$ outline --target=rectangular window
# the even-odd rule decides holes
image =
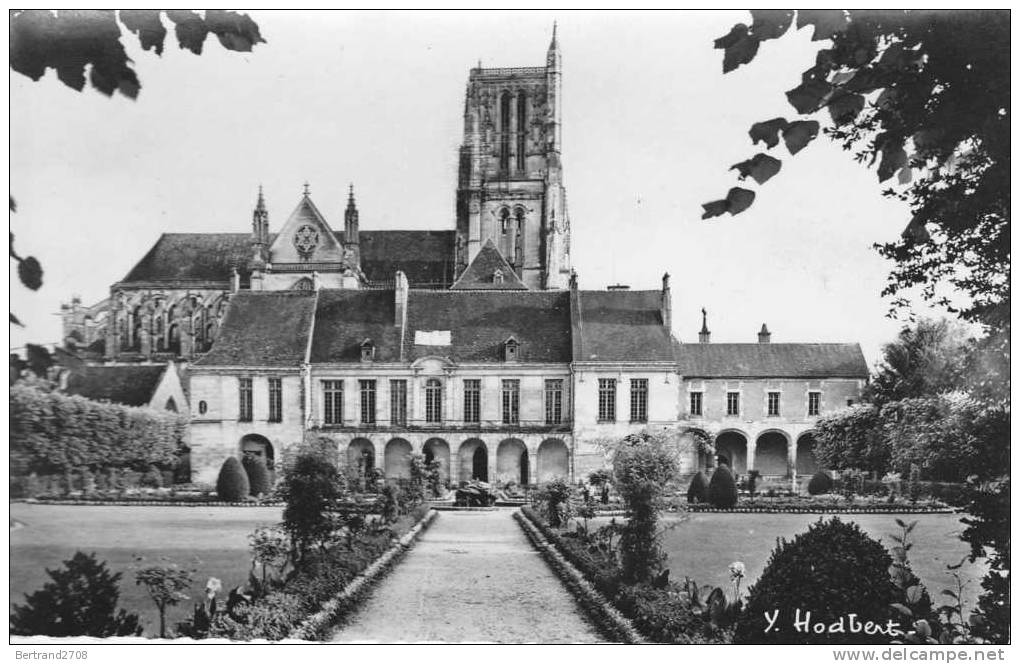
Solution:
[[[481,391],[480,386],[481,381],[477,379],[465,379],[464,384],[464,422],[469,423],[476,423],[480,422],[480,395]]]
[[[648,418],[648,379],[631,379],[630,384],[631,388],[630,399],[630,422],[647,422]]]
[[[339,380],[324,380],[322,384],[324,399],[324,407],[323,411],[324,419],[324,423],[328,425],[339,425],[343,423],[343,381]]]
[[[502,380],[502,424],[513,425],[519,424],[520,394],[520,381],[514,379]]]
[[[598,381],[599,390],[598,405],[598,422],[615,422],[616,418],[616,380],[612,378],[600,378]]]
[[[407,426],[407,380],[390,380],[390,416],[391,424],[395,426]]]
[[[703,416],[703,392],[690,392],[690,416]]]
[[[253,420],[252,391],[252,378],[239,378],[239,421],[249,422]]]
[[[545,423],[548,425],[556,425],[562,423],[563,390],[563,380],[559,379],[551,379],[545,381]]]
[[[780,392],[768,392],[767,397],[767,416],[780,416]]]
[[[727,392],[727,407],[726,414],[730,416],[736,416],[740,414],[740,392]]]
[[[821,392],[813,391],[808,393],[808,416],[815,416],[819,415],[820,409],[820,404]]]
[[[282,422],[282,379],[278,378],[268,378],[269,396],[269,422]]]
[[[359,380],[360,392],[360,408],[361,424],[374,425],[376,422],[376,380]]]
[[[443,416],[443,409],[442,405],[443,393],[442,382],[438,379],[427,379],[425,390],[426,423],[438,423],[442,422]]]

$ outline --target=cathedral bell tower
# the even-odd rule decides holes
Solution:
[[[475,68],[470,71],[464,110],[464,141],[461,147],[457,199],[457,271],[462,273],[490,239],[524,284],[531,289],[566,289],[570,271],[569,242],[570,227],[562,181],[560,108],[562,61],[554,27],[544,67]]]

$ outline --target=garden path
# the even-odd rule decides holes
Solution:
[[[525,537],[509,510],[442,513],[401,562],[385,577],[346,624],[333,633],[331,641],[434,642],[589,643],[603,641],[596,630],[588,623],[570,594]]]

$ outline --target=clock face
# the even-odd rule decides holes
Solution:
[[[304,258],[310,257],[319,244],[319,233],[312,225],[304,225],[297,230],[294,237],[294,244],[300,255]]]

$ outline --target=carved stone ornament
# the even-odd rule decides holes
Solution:
[[[320,239],[318,230],[310,225],[302,225],[295,233],[293,242],[295,247],[302,258],[306,259],[310,258],[319,244]]]

